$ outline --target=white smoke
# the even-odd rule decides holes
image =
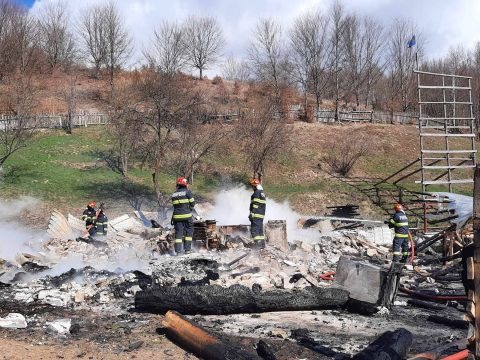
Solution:
[[[217,220],[217,225],[233,225],[250,224],[248,219],[249,213],[250,198],[252,193],[243,186],[238,186],[231,189],[219,191],[214,200],[214,208],[206,214],[205,218]],[[287,235],[289,243],[296,240],[305,241],[312,241],[319,238],[319,232],[312,229],[302,229],[298,228],[298,220],[304,216],[294,211],[287,202],[280,203],[268,198],[268,187],[265,191],[267,198],[267,202],[265,218],[265,223],[269,220],[286,220],[287,224]]]
[[[39,248],[41,242],[45,237],[45,233],[26,229],[23,225],[18,222],[18,216],[23,210],[35,207],[40,202],[36,199],[24,196],[14,200],[0,200],[0,259],[12,261],[17,253],[22,252],[31,252]]]

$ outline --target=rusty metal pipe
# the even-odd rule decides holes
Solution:
[[[255,355],[245,353],[229,345],[225,344],[218,338],[210,334],[204,329],[198,325],[194,324],[178,313],[174,311],[168,311],[166,314],[162,324],[165,329],[168,338],[176,344],[186,350],[201,358],[214,360],[235,359],[261,359]]]

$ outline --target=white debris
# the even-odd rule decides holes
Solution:
[[[0,326],[1,328],[22,329],[27,327],[27,323],[25,318],[22,314],[16,313],[9,313],[6,317],[2,318],[0,318]]]
[[[59,319],[51,322],[47,322],[46,324],[47,326],[49,331],[64,335],[70,332],[71,324],[71,319]]]
[[[41,290],[37,295],[37,299],[44,303],[49,304],[53,306],[65,306],[70,302],[71,298],[70,294],[63,292],[59,290],[51,289],[53,290]]]

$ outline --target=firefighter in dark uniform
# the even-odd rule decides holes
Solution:
[[[96,201],[92,201],[87,204],[87,208],[83,211],[82,220],[85,221],[85,226],[90,236],[94,236],[96,233],[95,222],[96,224],[97,212],[95,208],[96,204]]]
[[[102,235],[106,236],[107,234],[108,223],[108,219],[106,215],[105,214],[103,209],[99,209],[99,211],[98,215],[96,219],[95,228],[96,226],[96,235]]]
[[[390,220],[387,222],[390,228],[393,228],[395,232],[393,242],[393,261],[406,263],[409,255],[409,226],[408,219],[401,204],[396,204],[394,207],[395,214],[392,215]]]
[[[266,205],[266,197],[263,188],[258,179],[254,178],[250,180],[250,184],[254,191],[251,197],[250,208],[250,213],[249,218],[251,225],[251,235],[254,242],[256,248],[262,249],[265,248],[265,238],[263,230],[263,223],[265,215]]]
[[[187,253],[191,252],[192,248],[193,234],[193,218],[191,212],[195,205],[195,201],[191,191],[187,188],[188,184],[185,177],[181,177],[177,179],[177,187],[171,198],[173,206],[173,211],[171,223],[174,225],[175,233],[175,251],[178,255],[183,250]]]

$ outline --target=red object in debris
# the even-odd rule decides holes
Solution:
[[[457,353],[450,355],[446,357],[441,358],[440,360],[456,360],[467,359],[469,354],[469,351],[466,349]]]
[[[334,271],[330,271],[320,275],[319,277],[323,280],[329,281],[333,281],[334,279],[334,277],[333,276],[337,273]]]

